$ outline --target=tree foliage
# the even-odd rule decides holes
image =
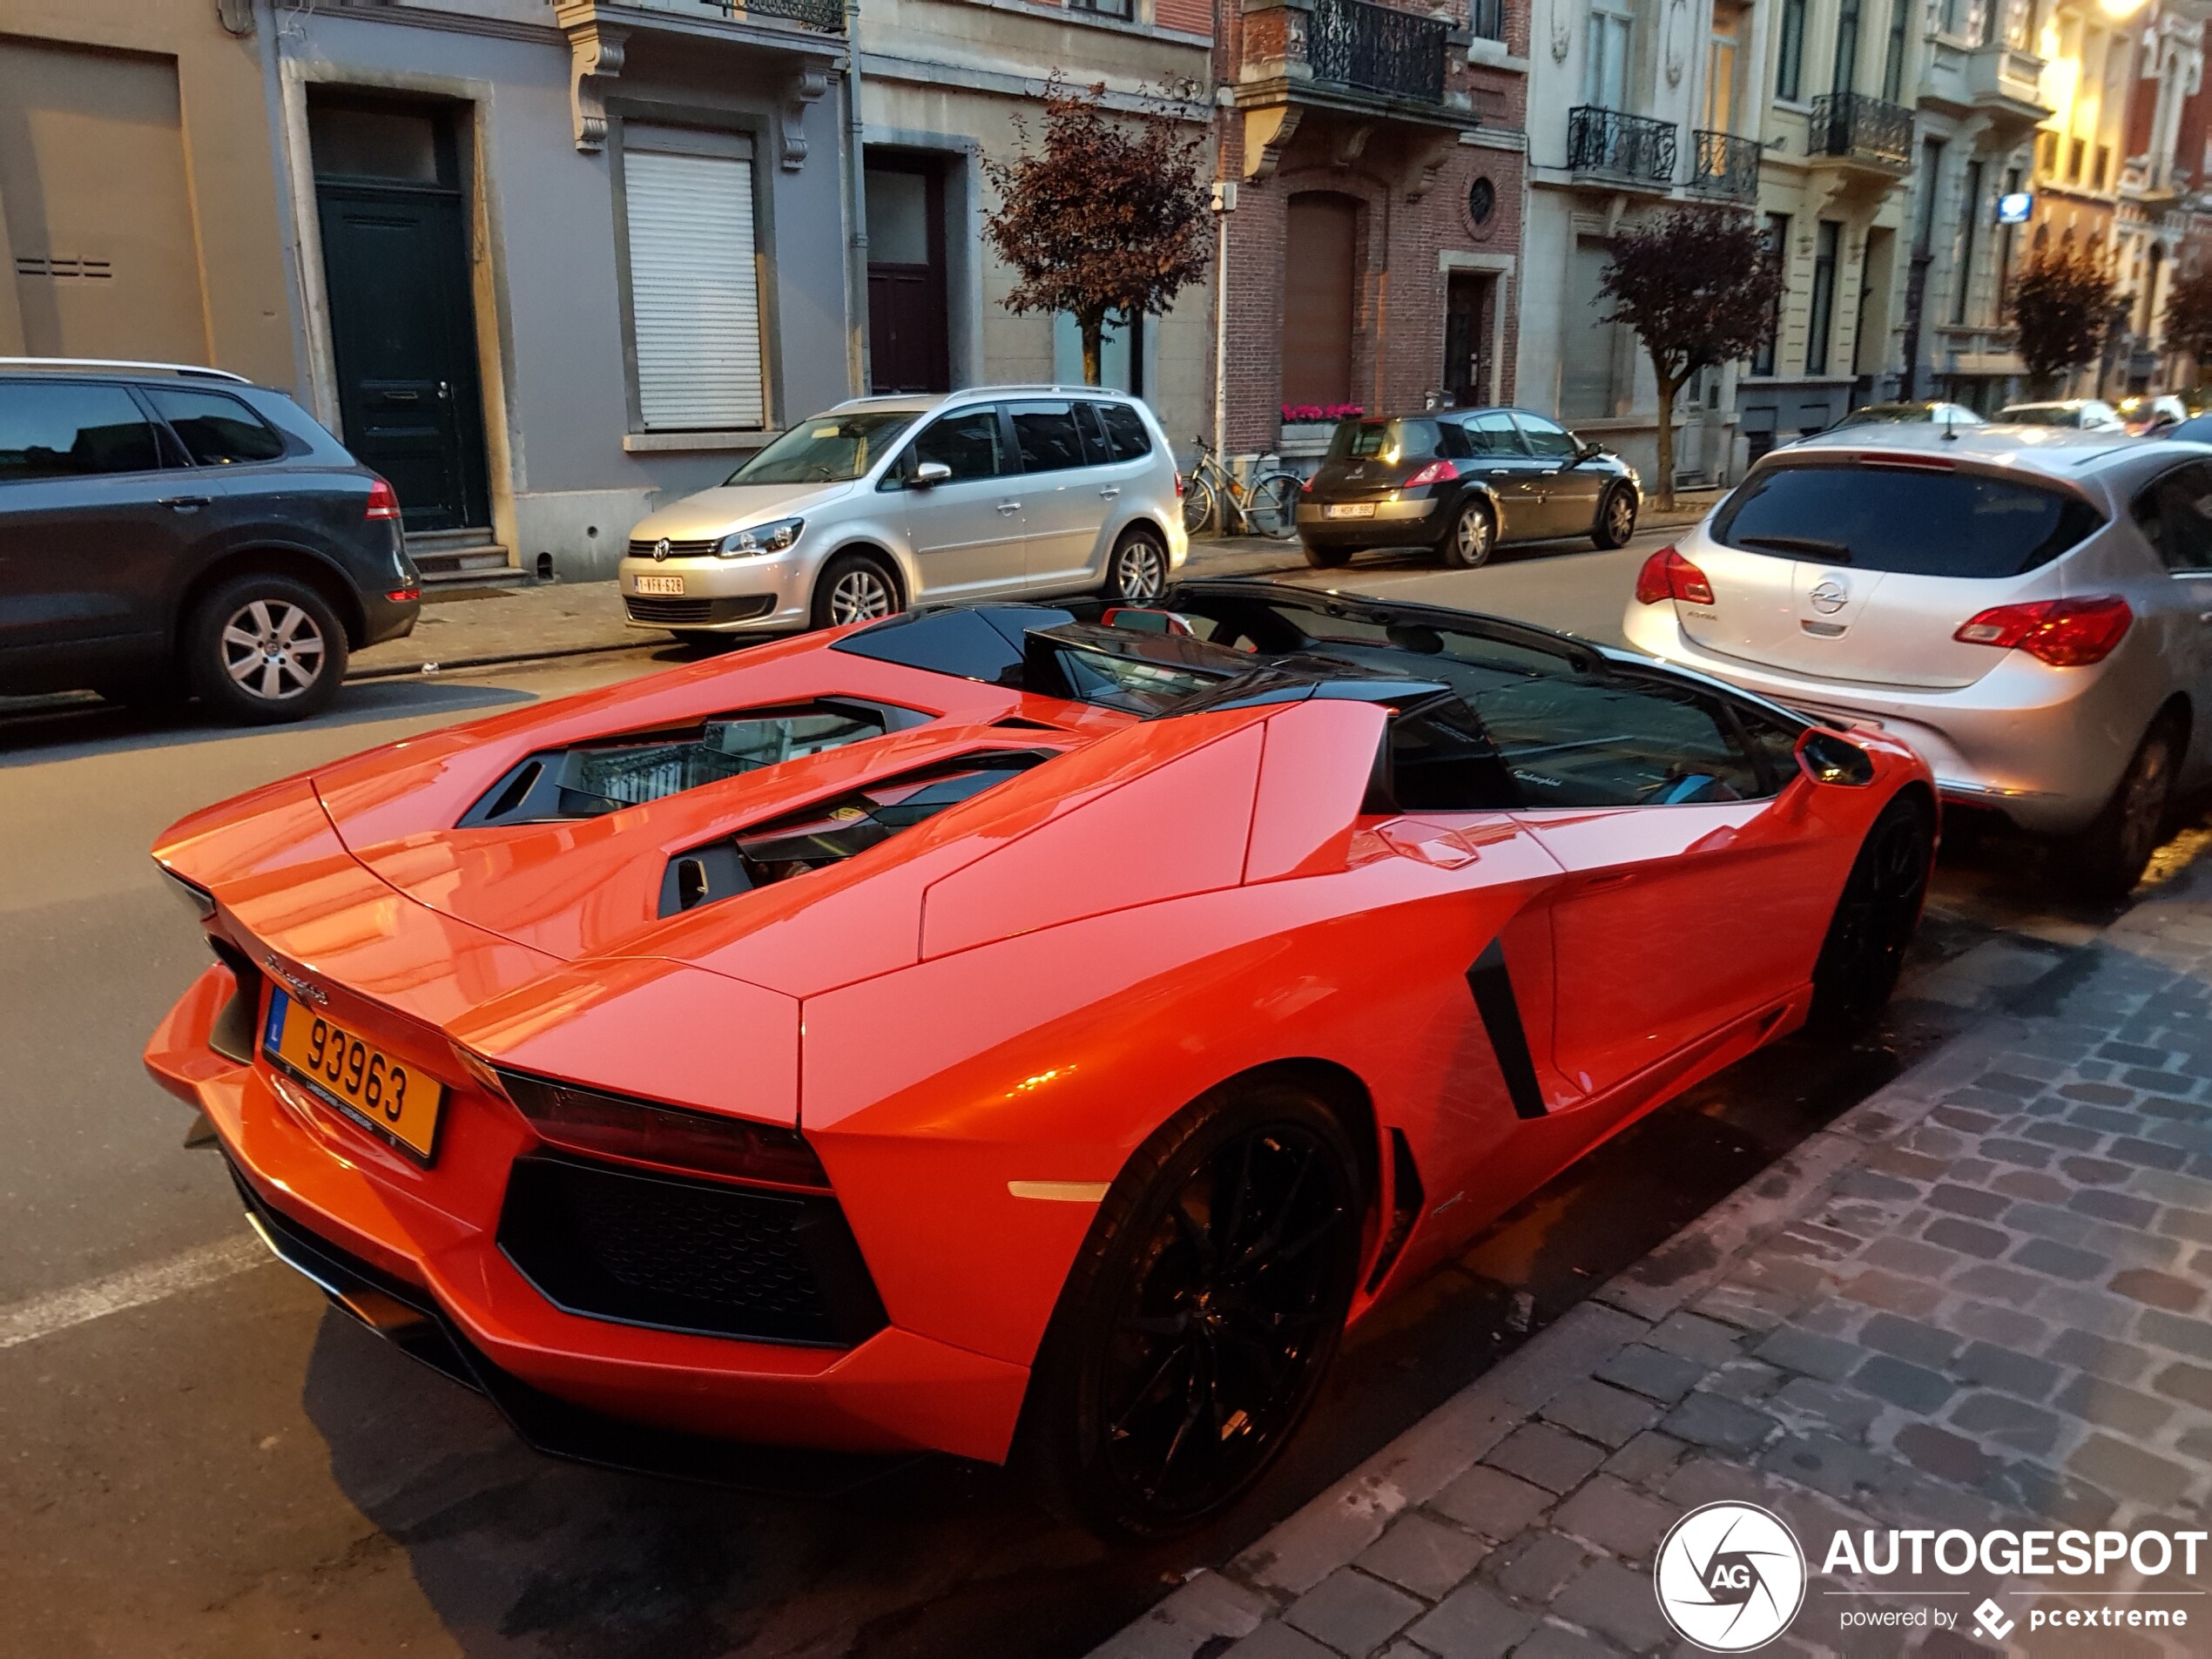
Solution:
[[[2084,250],[2063,247],[2037,253],[2020,277],[2013,290],[2013,311],[2018,334],[2018,349],[2031,381],[2047,389],[2071,369],[2095,361],[2103,349],[2114,308],[2114,287],[2102,259]]]
[[[1118,116],[1104,108],[1104,85],[1072,88],[1055,73],[1046,90],[1042,143],[1034,145],[1027,122],[1015,118],[1021,151],[1010,160],[987,158],[982,165],[1001,200],[987,226],[987,238],[1018,280],[1003,303],[1014,313],[1070,313],[1081,331],[1085,382],[1098,383],[1101,342],[1109,317],[1163,313],[1182,289],[1204,278],[1210,264],[1212,240],[1205,164],[1209,135],[1204,125],[1171,120],[1164,109],[1170,98],[1191,89],[1165,88],[1150,98],[1147,110]]]
[[[1671,506],[1673,496],[1673,409],[1677,391],[1696,371],[1746,358],[1773,337],[1783,290],[1781,252],[1769,247],[1750,212],[1730,207],[1683,207],[1616,233],[1608,243],[1608,262],[1600,283],[1600,299],[1611,304],[1602,320],[1629,325],[1642,341],[1652,363],[1659,393],[1657,495],[1662,506]]]
[[[2212,362],[2212,267],[2180,274],[2172,282],[2162,316],[2166,343],[2170,350],[2188,352],[2201,368]]]

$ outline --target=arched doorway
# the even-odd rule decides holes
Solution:
[[[1355,266],[1359,204],[1352,199],[1324,192],[1292,195],[1287,203],[1284,260],[1285,282],[1281,344],[1281,401],[1287,405],[1338,405],[1352,401],[1352,347],[1357,287]]]

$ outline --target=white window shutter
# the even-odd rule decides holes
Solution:
[[[761,428],[765,415],[760,303],[754,227],[752,169],[749,157],[670,152],[626,146],[624,160],[629,243],[631,300],[641,419],[645,430],[694,430]]]

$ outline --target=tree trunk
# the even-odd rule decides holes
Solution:
[[[1085,313],[1079,314],[1078,324],[1081,335],[1083,377],[1085,385],[1096,386],[1101,384],[1101,368],[1104,321],[1103,313]]]
[[[1656,435],[1657,478],[1656,503],[1662,511],[1671,511],[1675,506],[1674,486],[1674,436],[1672,421],[1676,398],[1682,381],[1670,379],[1655,364],[1658,401],[1658,421]]]

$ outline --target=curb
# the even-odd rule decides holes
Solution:
[[[349,684],[388,678],[430,677],[458,670],[555,659],[567,657],[635,650],[655,642],[642,638],[614,644],[597,644],[452,658],[419,664],[378,665],[347,672],[343,683]]]

